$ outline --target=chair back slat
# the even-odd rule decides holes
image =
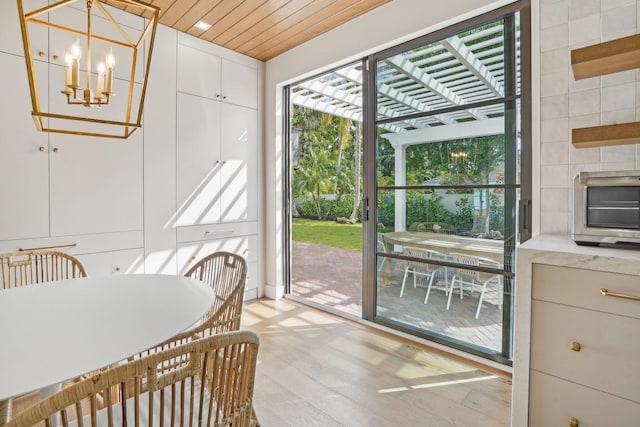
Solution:
[[[452,262],[463,265],[475,266],[479,266],[479,261],[477,256],[467,254],[459,253],[451,253]],[[461,279],[470,282],[475,280],[478,281],[480,280],[479,273],[478,271],[470,270],[458,267],[455,271],[456,271],[456,276]]]
[[[205,257],[196,263],[185,275],[202,281],[210,286],[214,291],[215,299],[211,308],[203,317],[201,322],[202,326],[198,332],[204,335],[213,335],[217,333],[227,332],[239,329],[244,298],[244,291],[246,282],[247,268],[245,259],[241,255],[223,251],[219,251]]]
[[[56,417],[62,427],[79,426],[95,427],[102,426],[205,426],[220,427],[224,426],[245,427],[251,424],[252,404],[259,342],[256,334],[249,331],[235,331],[200,339],[101,371],[72,385],[26,409],[9,421],[6,427],[27,427],[43,422],[47,425]],[[192,362],[189,369],[180,368],[155,378],[159,366],[163,366],[166,360],[177,359],[187,356]]]
[[[2,281],[2,288],[4,289],[51,281],[82,277],[86,277],[86,272],[79,260],[72,256],[63,252],[48,250],[34,250],[21,252],[0,254],[0,273]]]
[[[425,260],[424,262],[418,261],[408,261],[408,265],[416,271],[418,272],[429,273],[433,272],[442,268],[442,266],[428,263],[428,260],[447,261],[447,255],[438,251],[423,248],[409,247],[405,247],[403,253],[404,255]]]

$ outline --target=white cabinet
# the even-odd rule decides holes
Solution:
[[[85,138],[72,135],[55,134],[50,136],[51,152],[50,168],[51,220],[51,232],[52,236],[140,230],[143,228],[142,153],[142,133],[137,132],[125,143],[96,138]]]
[[[133,252],[139,259],[142,252],[143,206],[142,175],[143,131],[138,131],[127,141],[38,132],[31,117],[32,108],[18,21],[16,1],[5,1],[0,3],[0,65],[5,83],[5,94],[0,100],[0,153],[0,180],[4,183],[0,188],[0,198],[3,202],[0,212],[0,252],[11,252],[24,248],[59,246],[61,250],[86,259],[90,265],[86,266],[89,274],[109,271],[118,259],[122,272],[132,268]],[[60,45],[45,27],[30,24],[31,36],[40,103],[45,105],[64,103],[64,97],[60,93],[64,80],[64,70],[59,64],[61,53],[57,51]],[[65,7],[57,10],[62,16],[81,15],[79,11]],[[47,4],[42,2],[25,1],[25,8],[32,10]],[[105,118],[113,119],[107,106],[103,111]],[[83,113],[83,106],[68,106]],[[53,49],[49,53],[49,41]],[[125,96],[119,101],[127,102]]]
[[[144,250],[140,248],[138,249],[132,249],[109,252],[77,255],[78,260],[82,263],[88,275],[93,277],[98,276],[121,274],[131,274],[144,273]]]
[[[0,66],[7,81],[12,83],[5,85],[4,94],[0,99],[0,111],[2,111],[2,124],[0,130],[0,196],[2,207],[0,211],[0,240],[24,238],[31,238],[47,236],[49,232],[49,150],[47,134],[37,132],[31,116],[31,105],[24,58],[0,52]],[[37,62],[36,66],[46,73],[46,64]],[[46,79],[41,82],[46,85]]]
[[[212,99],[221,99],[221,83],[220,79],[221,65],[221,58],[190,46],[183,45],[179,45],[177,57],[178,64],[177,91]]]
[[[247,262],[247,282],[245,290],[245,299],[254,299],[258,297],[259,253],[256,222],[248,222],[234,224],[190,227],[185,227],[178,229],[178,248],[177,252],[178,266],[178,274],[183,274],[203,257],[217,251],[225,251],[235,253],[243,256]]]
[[[258,298],[259,267],[258,199],[259,153],[258,134],[258,62],[187,35],[178,33],[177,72],[176,143],[177,209],[175,217],[178,247],[177,252],[178,274],[183,274],[197,261],[210,253],[222,250],[243,255],[247,259],[248,271],[245,299]]]
[[[221,85],[222,97],[226,102],[244,106],[251,108],[257,108],[257,72],[255,68],[229,60],[223,58],[221,61]]]
[[[177,191],[178,199],[177,226],[183,226],[256,220],[257,212],[257,111],[248,108],[226,104],[200,97],[178,93],[177,118]]]
[[[7,94],[0,102],[7,123],[1,127],[0,149],[3,154],[0,158],[0,178],[5,184],[0,189],[0,199],[4,200],[0,224],[0,240],[20,239],[41,237],[138,230],[142,228],[142,133],[135,134],[126,142],[59,134],[38,133],[31,118],[31,108],[28,85],[24,71],[24,58],[0,53],[0,66],[14,83],[6,86]],[[46,89],[46,64],[34,63],[43,72],[42,87]]]
[[[9,1],[0,1],[0,51],[17,55],[24,56],[24,50],[22,40],[18,10],[16,1],[7,0]],[[48,30],[46,26],[35,24],[28,24],[29,35],[32,47],[32,57],[37,60],[47,61],[49,57],[48,50]],[[23,0],[25,12],[31,12],[47,5],[47,0]],[[39,17],[40,20],[47,21],[46,14]],[[23,65],[26,71],[26,66]]]
[[[585,426],[611,425],[622,426],[636,426],[640,415],[640,370],[637,366],[640,355],[640,342],[635,337],[640,329],[640,301],[602,295],[600,289],[606,289],[624,295],[640,295],[640,278],[636,276],[540,264],[534,264],[532,268],[532,281],[529,426],[567,425],[570,421]]]
[[[240,63],[217,55],[206,50],[211,45],[200,48],[184,44],[178,44],[178,78],[177,88],[180,92],[255,109],[257,108],[257,102],[258,74],[255,66]]]

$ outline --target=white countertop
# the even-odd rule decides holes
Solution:
[[[525,258],[530,261],[547,264],[628,274],[640,275],[640,249],[581,246],[577,245],[569,236],[541,235],[533,238],[519,246],[517,250],[517,257]]]

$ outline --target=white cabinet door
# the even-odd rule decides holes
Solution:
[[[88,276],[93,277],[120,274],[140,274],[144,273],[144,255],[142,247],[136,249],[132,249],[106,252],[85,254],[78,255],[76,256],[83,265]]]
[[[121,231],[143,230],[143,222],[142,131],[135,133],[125,142],[103,138],[97,138],[60,134],[50,134],[51,154],[50,169],[51,189],[51,236],[102,233]]]
[[[179,43],[177,56],[178,64],[177,91],[212,99],[221,99],[220,78],[221,59],[217,56]]]
[[[6,77],[3,95],[0,99],[0,111],[2,111],[4,125],[0,127],[0,196],[2,206],[0,210],[0,240],[25,238],[46,237],[49,232],[49,188],[48,135],[37,131],[31,116],[32,109],[28,83],[26,75],[24,58],[0,52],[0,68]],[[46,63],[35,63],[44,79],[40,82],[46,89]],[[46,100],[46,90],[44,94]]]
[[[178,93],[177,116],[177,198],[178,202],[177,221],[177,226],[203,224],[220,222],[220,174],[222,167],[220,156],[220,102],[190,95]]]
[[[224,101],[230,103],[256,109],[257,107],[257,84],[258,80],[256,68],[234,62],[223,58],[222,63],[221,80],[222,96]]]
[[[22,39],[17,3],[15,0],[8,0],[4,1],[0,1],[0,51],[10,53],[17,55],[24,56],[24,49]],[[28,27],[29,36],[32,50],[32,57],[38,60],[47,61],[48,57],[48,31],[47,26],[30,23]],[[47,5],[47,0],[23,0],[24,12],[31,12]],[[47,21],[47,14],[39,16],[40,21]]]
[[[224,103],[221,108],[222,112],[222,117],[221,121],[224,125],[221,130],[221,156],[223,163],[221,178],[221,222],[256,221],[257,213],[257,114],[256,110]]]
[[[237,254],[246,257],[249,250],[249,242],[252,236],[236,236],[223,239],[206,240],[179,244],[177,252],[178,268],[178,274],[183,275],[194,265],[201,259],[210,254],[220,251],[225,251]]]
[[[225,251],[238,254],[244,257],[247,262],[247,277],[246,290],[251,290],[253,295],[257,298],[258,277],[259,277],[257,256],[258,252],[257,235],[248,235],[246,236],[237,236],[220,239],[205,240],[201,241],[184,243],[179,244],[177,252],[178,270],[178,274],[183,275],[202,258],[212,253],[219,251]]]

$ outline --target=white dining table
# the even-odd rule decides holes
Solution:
[[[115,276],[77,278],[8,289],[0,291],[0,401],[32,391],[55,387],[65,381],[116,363],[166,340],[197,322],[210,308],[214,299],[213,290],[199,281],[187,277],[167,275],[113,275]]]

